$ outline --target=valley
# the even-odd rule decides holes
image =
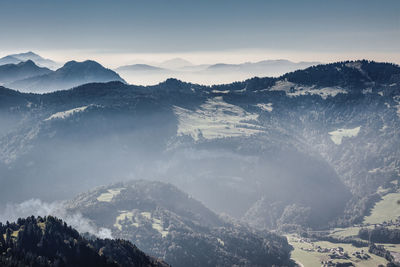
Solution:
[[[335,263],[351,262],[355,266],[370,266],[387,265],[389,262],[385,257],[376,255],[369,252],[369,247],[368,240],[359,239],[359,231],[362,229],[372,229],[382,227],[394,230],[400,230],[400,206],[398,202],[400,199],[400,189],[391,193],[382,193],[382,200],[376,203],[368,216],[365,216],[362,223],[354,226],[340,228],[336,228],[322,232],[316,232],[310,231],[306,234],[312,236],[317,233],[319,237],[306,238],[296,234],[292,234],[286,235],[289,243],[294,249],[291,254],[291,258],[300,265],[305,266],[334,266]],[[385,249],[390,252],[394,259],[393,261],[398,263],[400,254],[400,241],[395,244],[389,242],[383,243],[376,243],[377,246],[381,246]],[[334,242],[327,241],[327,237],[332,237]],[[345,240],[345,243],[341,243],[340,240]],[[356,241],[356,243],[348,243]]]
[[[357,256],[361,249],[352,245],[360,243],[364,251],[371,249],[358,236],[359,232],[375,230],[371,225],[387,223],[398,218],[398,205],[393,202],[398,196],[399,152],[398,148],[400,123],[396,105],[400,85],[397,80],[400,68],[393,64],[364,61],[320,65],[286,74],[277,78],[254,78],[233,84],[206,86],[169,79],[155,86],[135,86],[119,81],[88,83],[70,89],[41,94],[24,93],[0,87],[0,119],[5,118],[0,137],[0,183],[9,189],[0,195],[0,210],[6,211],[4,217],[17,219],[29,215],[31,204],[40,216],[57,215],[79,229],[103,236],[129,240],[145,252],[176,266],[186,266],[193,261],[200,266],[228,266],[241,263],[245,266],[263,266],[263,261],[291,266],[296,261],[305,265],[330,261],[331,249],[341,247],[350,257],[339,261],[349,260],[356,264],[386,264],[381,251],[397,249],[397,245],[372,248],[362,263]],[[72,74],[88,66],[100,67],[92,62],[67,64],[68,71]],[[392,230],[373,232],[379,239],[390,235]],[[48,209],[37,207],[43,201]]]
[[[400,0],[275,1],[209,0],[192,1],[174,0],[108,0],[18,0],[0,2],[0,267],[11,267],[396,267],[400,266]]]

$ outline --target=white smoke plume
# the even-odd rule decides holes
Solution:
[[[32,215],[37,216],[46,216],[51,215],[61,219],[81,233],[89,233],[97,237],[102,238],[108,238],[113,239],[112,234],[110,229],[106,228],[96,227],[93,222],[79,213],[72,214],[66,211],[65,207],[63,202],[54,202],[50,203],[44,202],[39,199],[32,199],[16,204],[17,203],[7,204],[5,207],[0,213],[0,222],[6,223],[6,221],[13,222],[20,218],[25,218]]]

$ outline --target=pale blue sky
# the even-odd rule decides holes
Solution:
[[[310,55],[319,55],[323,58],[349,56],[390,59],[400,63],[400,0],[279,0],[274,1],[260,0],[201,0],[197,1],[153,0],[134,1],[122,0],[65,1],[57,0],[1,0],[0,5],[0,51],[23,51],[28,50],[49,52],[52,56],[58,51],[78,55],[77,51],[88,54],[133,53],[136,57],[143,54],[181,55],[200,52],[204,54],[232,51],[267,51],[264,56],[271,55],[275,52],[282,58],[286,54],[297,59],[311,59]],[[258,52],[252,52],[253,57]]]

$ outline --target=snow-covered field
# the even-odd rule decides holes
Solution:
[[[273,108],[272,105],[274,104],[270,103],[266,103],[268,104],[263,103],[259,103],[255,105],[261,109],[261,110],[265,111],[272,112]]]
[[[361,128],[361,126],[356,127],[351,129],[338,129],[334,131],[329,132],[330,137],[333,142],[337,145],[339,145],[342,143],[342,139],[345,137],[349,137],[348,138],[357,136]]]
[[[72,109],[66,111],[58,112],[52,115],[46,119],[44,120],[47,121],[55,119],[65,119],[75,114],[76,113],[82,112],[86,110],[90,105],[86,106],[84,106]]]
[[[313,86],[309,87],[305,86],[301,86],[291,82],[287,81],[278,81],[277,83],[268,90],[273,91],[283,91],[287,94],[286,95],[291,97],[295,97],[303,95],[319,95],[321,98],[326,99],[330,96],[333,97],[340,93],[347,94],[347,91],[343,89],[338,87],[334,87],[316,88]]]
[[[200,138],[211,139],[242,136],[248,136],[262,132],[265,129],[257,124],[258,114],[248,112],[238,106],[227,103],[224,101],[222,96],[209,99],[195,111],[190,110],[176,106],[174,107],[174,111],[179,120],[177,136],[189,135],[195,140],[199,140]]]
[[[123,225],[128,224],[127,226],[131,226],[138,227],[142,226],[148,223],[151,223],[153,229],[159,232],[163,238],[167,236],[169,232],[168,230],[164,229],[161,219],[155,218],[152,214],[151,212],[142,212],[138,213],[137,210],[135,211],[120,211],[120,213],[117,217],[114,226],[115,227],[121,231],[123,226]]]
[[[116,188],[114,189],[109,189],[107,193],[102,193],[97,199],[98,201],[103,202],[110,202],[115,196],[119,195],[121,191],[125,189],[126,188]]]

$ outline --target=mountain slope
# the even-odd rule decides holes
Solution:
[[[98,226],[111,228],[113,236],[130,240],[146,252],[158,257],[162,257],[173,266],[232,266],[236,265],[245,266],[270,266],[274,265],[285,266],[294,265],[290,261],[290,247],[285,238],[271,233],[255,233],[244,227],[225,222],[200,203],[171,185],[159,182],[139,181],[133,181],[102,187],[80,195],[69,203],[68,208],[71,212],[78,212],[90,219]]]
[[[154,86],[132,86],[117,82],[88,84],[69,90],[40,95],[24,94],[5,89],[1,90],[0,119],[8,118],[0,133],[0,183],[9,189],[0,196],[4,200],[20,201],[30,197],[38,197],[50,200],[67,198],[96,186],[135,177],[167,181],[192,195],[217,213],[226,213],[260,228],[301,227],[326,228],[342,216],[342,223],[355,222],[367,210],[379,186],[389,188],[399,179],[400,105],[400,67],[392,64],[362,61],[322,65],[287,74],[278,78],[255,78],[227,85],[203,86],[171,79]],[[50,192],[45,185],[50,183],[58,184]]]
[[[107,266],[141,266],[145,267],[156,266],[168,266],[167,264],[149,257],[142,252],[129,242],[123,240],[95,239],[91,240],[83,237],[75,230],[56,218],[50,216],[42,218],[40,217],[36,218],[32,216],[25,219],[19,219],[17,223],[8,223],[4,225],[0,224],[0,262],[1,266]]]
[[[51,73],[53,71],[49,70],[51,69],[38,67],[33,61],[29,60],[28,61],[17,63],[19,64],[12,64],[0,65],[0,84],[5,84],[13,82],[19,80],[29,78],[34,76],[38,76]]]
[[[101,65],[94,61],[88,61],[80,62],[72,61],[68,62],[62,67],[51,73],[39,76],[21,80],[13,82],[8,85],[10,88],[14,88],[25,91],[34,92],[42,92],[58,90],[71,88],[83,84],[93,82],[124,81],[118,74],[111,70],[105,68]]]

